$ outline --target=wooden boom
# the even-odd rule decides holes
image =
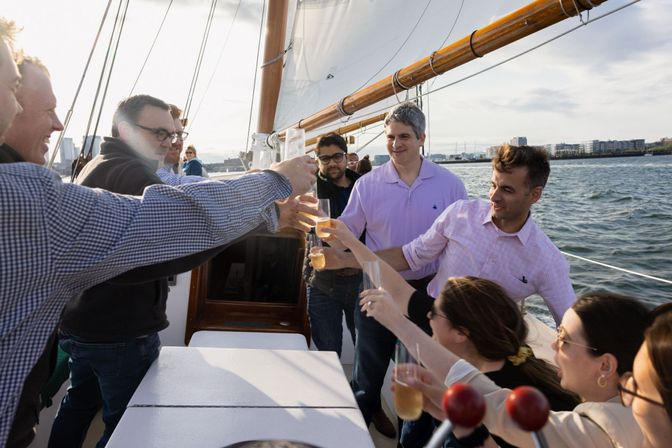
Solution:
[[[354,93],[289,127],[299,127],[309,131],[349,115],[402,91],[407,90],[432,78],[527,36],[606,2],[608,0],[537,0],[503,17],[451,44],[381,80]],[[361,123],[354,123],[352,130],[361,127]]]

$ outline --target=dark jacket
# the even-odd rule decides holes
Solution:
[[[61,318],[61,329],[79,338],[94,342],[114,342],[127,340],[162,330],[169,325],[166,314],[166,303],[168,292],[167,276],[190,270],[222,251],[225,247],[221,247],[156,265],[139,268],[95,286],[86,291],[79,297],[68,302]],[[117,138],[105,138],[99,155],[89,162],[80,173],[75,182],[88,187],[105,189],[117,193],[141,195],[147,186],[163,183],[155,174],[156,162],[143,157]]]
[[[343,212],[346,206],[356,180],[361,176],[353,171],[346,169],[346,176],[351,182],[350,186],[346,188],[340,187],[336,185],[329,180],[320,172],[318,172],[316,186],[318,199],[330,199],[330,217],[334,219],[339,217]],[[333,291],[339,276],[350,275],[361,275],[361,272],[351,269],[333,270],[315,271],[310,265],[308,256],[304,261],[304,278],[307,284],[312,287],[320,289],[323,292],[329,294]]]

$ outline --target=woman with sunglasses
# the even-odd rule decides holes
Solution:
[[[619,386],[620,394],[623,405],[631,407],[635,419],[643,432],[645,440],[644,447],[669,447],[672,443],[672,304],[669,303],[658,308],[653,314],[657,316],[645,335],[645,339],[635,359],[633,372],[624,375]]]
[[[393,292],[394,298],[403,303],[411,320],[432,335],[441,345],[476,367],[500,387],[511,388],[526,385],[537,387],[547,396],[553,410],[572,410],[578,403],[577,399],[560,387],[557,372],[550,364],[534,356],[532,350],[525,343],[528,333],[528,329],[520,309],[499,285],[491,281],[473,277],[450,278],[445,285],[441,294],[435,300],[422,291],[415,290],[397,272],[381,261],[381,287]],[[354,237],[341,222],[333,222],[331,233],[350,249],[360,262],[377,259],[376,255]],[[380,308],[376,315],[371,308],[368,313],[378,318],[385,315],[386,302],[379,297],[385,291],[370,291],[363,294],[365,307],[369,307],[368,300],[375,301]],[[494,439],[500,447],[512,446],[498,438]],[[485,437],[488,433],[485,428],[480,428],[478,433]],[[390,314],[400,313],[394,304]],[[401,439],[404,446],[405,439],[403,429]],[[460,446],[452,440],[450,446]]]
[[[560,384],[566,390],[579,396],[583,402],[571,412],[552,412],[543,431],[551,447],[575,447],[579,446],[618,447],[641,446],[643,436],[631,413],[619,403],[618,386],[622,376],[632,368],[634,358],[642,341],[648,318],[647,308],[638,301],[618,295],[602,293],[582,296],[565,314],[552,347],[555,351],[555,361],[559,368]],[[417,322],[419,310],[426,309],[430,298],[401,281],[394,280],[396,272],[381,260],[381,289],[364,291],[360,303],[367,315],[375,318],[392,332],[407,346],[419,345],[423,363],[429,370],[422,375],[423,381],[414,385],[425,394],[427,412],[434,413],[441,408],[442,394],[446,387],[458,382],[468,382],[486,395],[487,409],[484,423],[491,432],[515,446],[534,446],[531,436],[517,427],[505,413],[504,403],[510,392],[479,371],[479,367],[468,362],[463,355],[440,343],[436,336],[432,339],[405,317]],[[348,229],[336,222],[331,233],[352,252],[360,262],[378,258],[372,252],[350,235]],[[492,323],[484,328],[485,333],[493,332]],[[436,379],[445,377],[445,382]]]

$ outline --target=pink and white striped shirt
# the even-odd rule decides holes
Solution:
[[[437,259],[441,260],[437,274],[428,286],[427,293],[433,297],[438,297],[443,286],[449,277],[472,276],[488,279],[499,284],[513,300],[518,301],[537,293],[543,298],[558,325],[564,313],[574,302],[576,298],[569,276],[569,264],[557,248],[536,224],[530,216],[522,228],[516,233],[505,233],[492,222],[489,202],[477,199],[459,201],[448,207],[425,233],[402,247],[405,258],[413,271]]]

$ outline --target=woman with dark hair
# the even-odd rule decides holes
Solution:
[[[365,155],[362,159],[357,162],[356,168],[355,170],[358,174],[363,175],[371,171],[372,170],[372,166],[369,155]]]
[[[648,319],[648,310],[642,303],[627,297],[613,294],[597,293],[581,297],[565,314],[552,347],[555,351],[555,360],[559,368],[560,383],[563,388],[579,396],[583,402],[570,412],[552,411],[543,432],[551,447],[640,447],[644,439],[632,413],[620,404],[618,386],[623,376],[632,369],[634,358],[643,339]],[[505,411],[504,403],[511,391],[499,385],[482,372],[482,366],[469,362],[468,356],[454,347],[447,347],[435,332],[433,339],[406,318],[405,314],[416,323],[421,312],[432,299],[401,281],[395,281],[396,272],[381,260],[381,289],[363,291],[360,304],[369,316],[375,318],[392,332],[408,347],[419,347],[426,370],[420,372],[422,380],[409,385],[420,389],[425,396],[425,410],[442,419],[441,402],[445,387],[460,382],[466,382],[485,394],[487,408],[484,424],[491,433],[516,446],[534,446],[531,436],[511,421]],[[377,259],[376,255],[356,240],[343,224],[335,222],[329,232],[349,249],[360,262]],[[498,331],[500,315],[490,321],[482,315],[476,314],[475,319],[485,320],[480,331],[487,334]],[[438,311],[454,289],[450,280],[439,298],[432,315]],[[455,309],[447,309],[444,317],[460,312]],[[526,356],[524,349],[513,358],[519,360]],[[477,301],[482,297],[474,293],[471,301]],[[453,337],[459,337],[459,329],[453,329]],[[460,306],[476,306],[467,301]],[[483,310],[473,309],[470,313],[479,313]]]
[[[434,337],[441,345],[473,365],[500,387],[511,388],[526,385],[537,387],[547,396],[553,410],[572,410],[578,403],[577,398],[561,388],[556,370],[548,363],[536,357],[526,342],[528,329],[521,311],[500,286],[489,280],[473,277],[450,278],[439,296],[435,300],[422,291],[413,289],[397,272],[381,261],[381,288],[394,292],[394,297],[407,308],[410,319]],[[334,222],[331,231],[345,246],[349,248],[360,262],[375,259],[375,255],[350,233],[341,222]],[[494,438],[500,447],[512,446],[501,439]],[[387,307],[390,313],[400,313],[395,308]],[[479,433],[487,435],[487,429],[481,428]],[[404,433],[403,429],[401,440],[404,447]],[[449,446],[460,446],[452,441]],[[383,296],[385,291],[377,291]],[[380,313],[386,313],[381,307]]]
[[[668,447],[672,442],[672,302],[657,308],[654,312],[655,320],[645,334],[645,339],[634,361],[633,373],[624,375],[619,388],[623,404],[632,408],[633,414],[644,435],[645,440],[644,447]]]

